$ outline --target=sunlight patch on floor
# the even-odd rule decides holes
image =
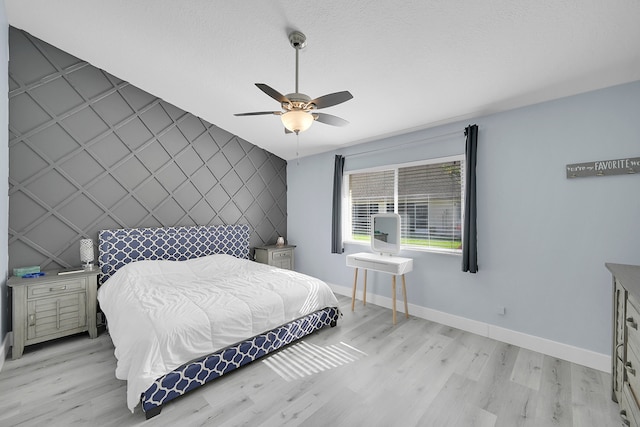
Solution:
[[[263,363],[288,382],[354,362],[367,355],[367,354],[341,341],[338,345],[330,345],[324,347],[302,341],[300,341],[274,354],[263,360]]]

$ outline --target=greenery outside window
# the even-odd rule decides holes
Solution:
[[[461,252],[463,187],[463,155],[367,170],[345,172],[343,213],[344,235],[346,241],[368,243],[370,239],[370,216],[377,213],[398,213],[401,217],[401,245],[403,249],[422,249],[455,252]]]

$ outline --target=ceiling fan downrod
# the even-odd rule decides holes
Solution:
[[[299,50],[306,47],[306,36],[302,33],[298,31],[294,31],[289,34],[289,39],[291,46],[295,49],[296,53],[295,72],[295,93],[299,93]]]

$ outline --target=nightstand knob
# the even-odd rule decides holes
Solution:
[[[35,314],[32,314],[28,316],[29,318],[29,326],[35,326]]]

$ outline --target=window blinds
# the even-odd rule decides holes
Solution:
[[[349,194],[351,210],[351,237],[355,240],[364,240],[370,237],[370,216],[377,213],[396,212],[402,216],[401,226],[402,244],[408,246],[427,247],[449,249],[459,249],[461,238],[461,206],[462,194],[461,161],[450,161],[446,162],[433,163],[375,172],[355,173],[349,175]]]
[[[352,209],[351,214],[352,234],[352,238],[361,240],[370,238],[370,216],[377,213],[394,212],[394,204],[395,172],[391,170],[384,171],[363,173],[350,175],[349,189]]]
[[[398,169],[398,212],[402,218],[402,226],[401,233],[406,245],[440,247],[450,249],[455,249],[459,246],[461,225],[461,188],[460,161],[428,164]]]

